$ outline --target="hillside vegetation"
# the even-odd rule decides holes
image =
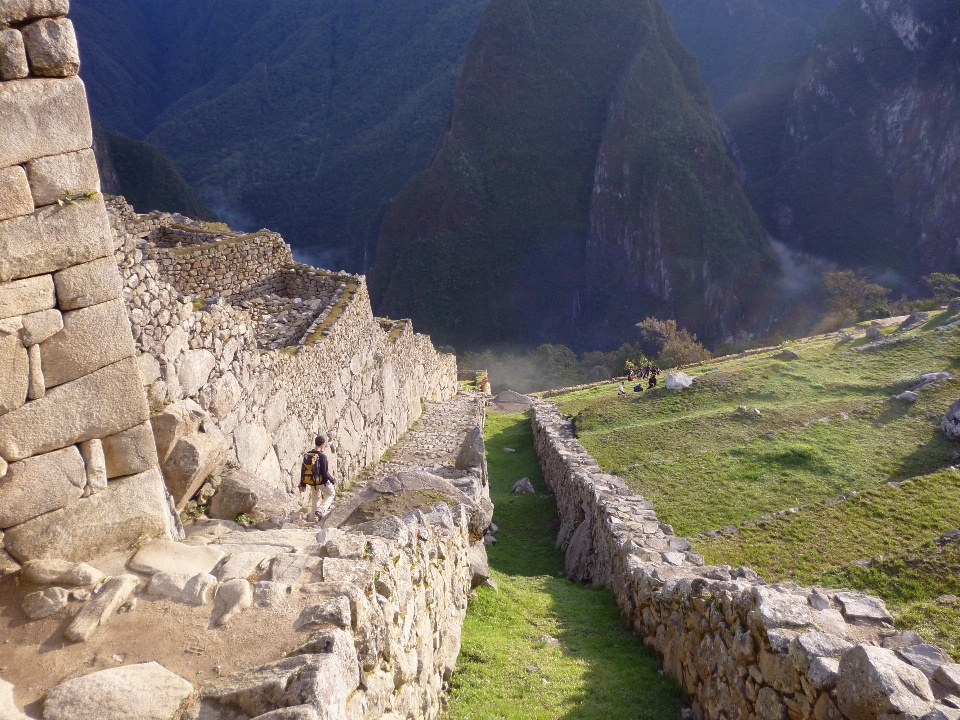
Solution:
[[[801,357],[792,361],[775,360],[776,351],[723,359],[686,370],[698,378],[692,388],[679,393],[659,389],[618,399],[614,384],[557,397],[561,409],[574,417],[579,439],[604,468],[619,475],[654,504],[661,521],[673,524],[678,534],[695,536],[694,547],[710,562],[754,567],[766,580],[855,587],[884,596],[902,627],[912,627],[960,655],[960,607],[942,596],[960,593],[957,543],[932,542],[960,526],[960,474],[951,468],[959,445],[945,438],[939,426],[943,414],[960,394],[960,378],[941,380],[918,389],[919,399],[913,403],[891,397],[917,385],[923,373],[960,370],[960,332],[935,329],[954,315],[948,312],[906,333],[884,331],[903,341],[858,352],[869,342],[861,336],[849,342],[832,335],[790,344]]]

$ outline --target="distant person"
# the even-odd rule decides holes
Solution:
[[[618,396],[622,397],[626,395],[626,391],[625,390],[624,385],[622,382],[619,384],[618,391]]]
[[[315,447],[304,455],[301,471],[301,480],[299,488],[302,495],[310,485],[311,491],[311,520],[320,521],[328,515],[336,493],[336,483],[333,477],[329,474],[328,463],[324,450],[327,440],[322,436],[316,436],[315,441]],[[318,501],[322,495],[323,500],[319,510]]]
[[[641,382],[634,386],[633,389],[634,392],[643,392],[643,387],[642,380]]]
[[[643,375],[644,378],[649,377],[652,371],[652,366],[648,363],[647,363],[644,368]]]
[[[634,373],[633,369],[628,370],[627,381],[631,383],[634,379]]]
[[[648,384],[648,389],[652,389],[656,387],[657,385],[657,379],[656,374],[651,373]]]

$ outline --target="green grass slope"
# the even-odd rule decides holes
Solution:
[[[699,377],[693,387],[679,394],[661,389],[620,399],[612,385],[556,397],[563,412],[574,416],[579,439],[605,469],[615,472],[653,503],[661,520],[673,524],[679,534],[697,536],[693,545],[709,562],[753,567],[767,580],[859,588],[886,598],[901,627],[912,627],[960,655],[960,607],[940,597],[960,591],[960,554],[955,543],[939,547],[932,540],[960,526],[960,474],[950,467],[959,444],[947,440],[938,426],[945,411],[960,395],[960,377],[922,388],[915,404],[890,398],[915,384],[923,372],[960,370],[960,335],[956,330],[938,331],[934,321],[900,336],[908,340],[868,352],[855,351],[865,340],[839,343],[836,337],[811,339],[791,345],[802,359],[788,362],[773,359],[774,352],[723,359],[687,371]]]
[[[554,498],[546,496],[534,449],[528,413],[489,413],[485,432],[498,544],[487,549],[492,573],[500,591],[481,588],[468,607],[457,671],[452,678],[448,717],[460,720],[516,719],[631,720],[677,718],[685,702],[677,683],[658,674],[660,663],[625,626],[611,591],[601,588],[589,588],[563,579],[563,555],[553,547],[559,525]],[[538,490],[536,495],[512,496],[509,491],[515,481],[526,475]],[[552,646],[536,638],[548,634],[561,642]],[[515,454],[502,451],[504,446],[516,449]]]

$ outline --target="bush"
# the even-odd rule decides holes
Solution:
[[[824,273],[824,285],[829,295],[828,307],[842,316],[850,315],[862,320],[872,319],[889,316],[888,296],[890,292],[888,288],[870,281],[863,273],[850,270],[843,270]]]
[[[937,304],[940,305],[947,303],[949,299],[960,294],[960,277],[954,274],[938,273],[932,273],[922,278],[923,281],[928,287],[932,293]]]
[[[663,321],[649,316],[642,322],[637,324],[643,338],[646,343],[656,348],[660,364],[667,367],[692,364],[709,359],[711,355],[699,341],[695,335],[684,329],[678,327],[676,321],[672,319]]]

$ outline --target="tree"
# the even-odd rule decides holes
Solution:
[[[889,316],[888,296],[891,290],[883,286],[872,282],[863,273],[850,270],[843,270],[824,273],[824,285],[829,294],[828,304],[833,309],[841,313],[852,314],[862,320],[873,318]]]
[[[687,365],[705,360],[710,358],[710,352],[698,341],[696,336],[685,329],[679,328],[675,320],[669,319],[665,321],[649,317],[637,325],[645,342],[655,347],[658,354],[658,360],[665,366]]]
[[[954,274],[950,274],[935,272],[921,278],[933,294],[935,300],[940,304],[945,304],[950,298],[960,295],[960,277]]]

